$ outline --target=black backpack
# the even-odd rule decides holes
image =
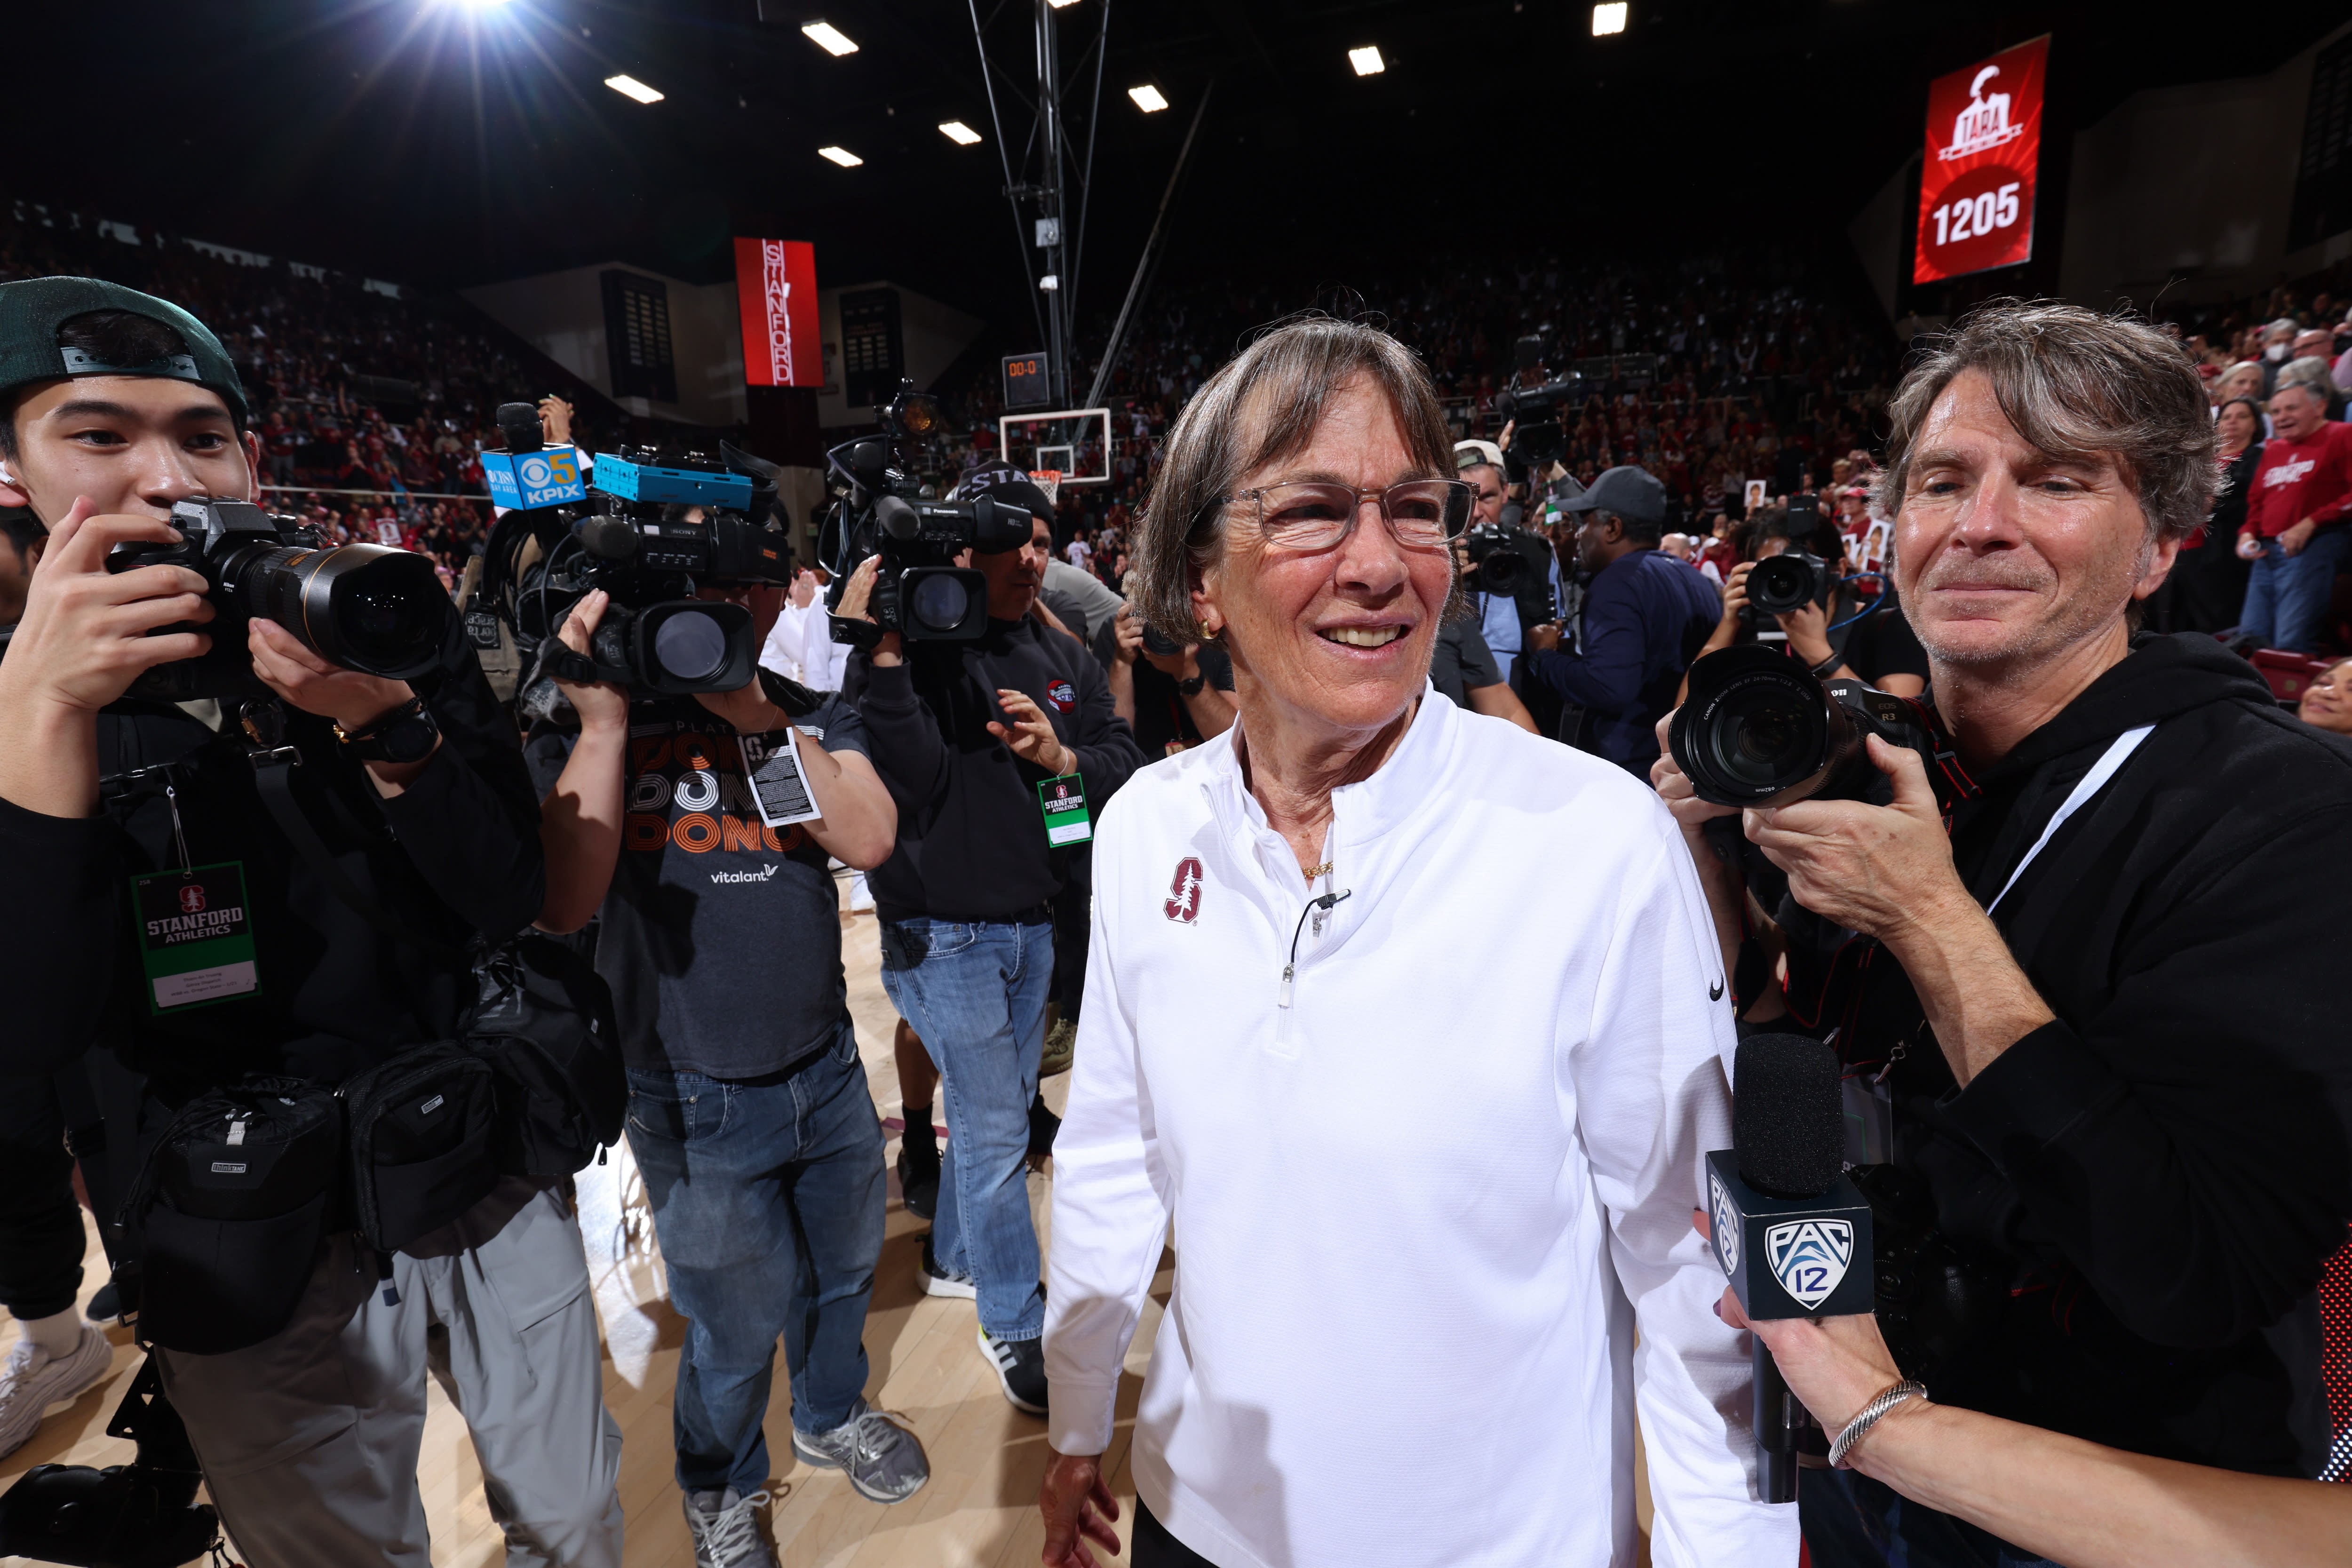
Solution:
[[[495,1162],[502,1173],[534,1178],[570,1176],[620,1137],[628,1089],[608,985],[587,961],[564,942],[529,931],[491,952],[477,967],[479,997],[464,1027],[464,1045],[493,1068],[498,1114],[494,1125]]]

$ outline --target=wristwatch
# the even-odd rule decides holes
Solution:
[[[1187,698],[1199,695],[1206,686],[1207,677],[1203,672],[1187,679],[1181,680],[1177,683],[1179,691]]]
[[[436,722],[422,699],[414,699],[358,732],[348,731],[338,722],[333,727],[338,739],[360,761],[401,764],[421,762],[431,755],[441,736]]]

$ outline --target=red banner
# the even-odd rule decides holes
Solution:
[[[811,243],[739,237],[734,242],[746,384],[754,386],[823,386],[824,379],[814,249]]]
[[[1937,79],[1930,86],[1914,282],[1925,283],[2023,262],[2032,257],[2035,193],[2049,37],[2045,35]]]

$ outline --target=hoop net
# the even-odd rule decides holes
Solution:
[[[1062,471],[1058,469],[1042,469],[1029,471],[1029,477],[1040,489],[1049,503],[1058,504],[1058,489],[1062,479]]]

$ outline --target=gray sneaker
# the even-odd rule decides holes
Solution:
[[[780,1568],[776,1556],[758,1531],[756,1513],[772,1500],[765,1489],[743,1498],[731,1486],[721,1491],[688,1492],[683,1500],[684,1512],[693,1543],[695,1568]]]
[[[916,1436],[887,1414],[870,1408],[861,1397],[854,1405],[847,1422],[825,1433],[810,1434],[794,1427],[793,1436],[795,1454],[813,1467],[842,1469],[860,1495],[885,1505],[907,1500],[929,1479],[927,1458]]]

